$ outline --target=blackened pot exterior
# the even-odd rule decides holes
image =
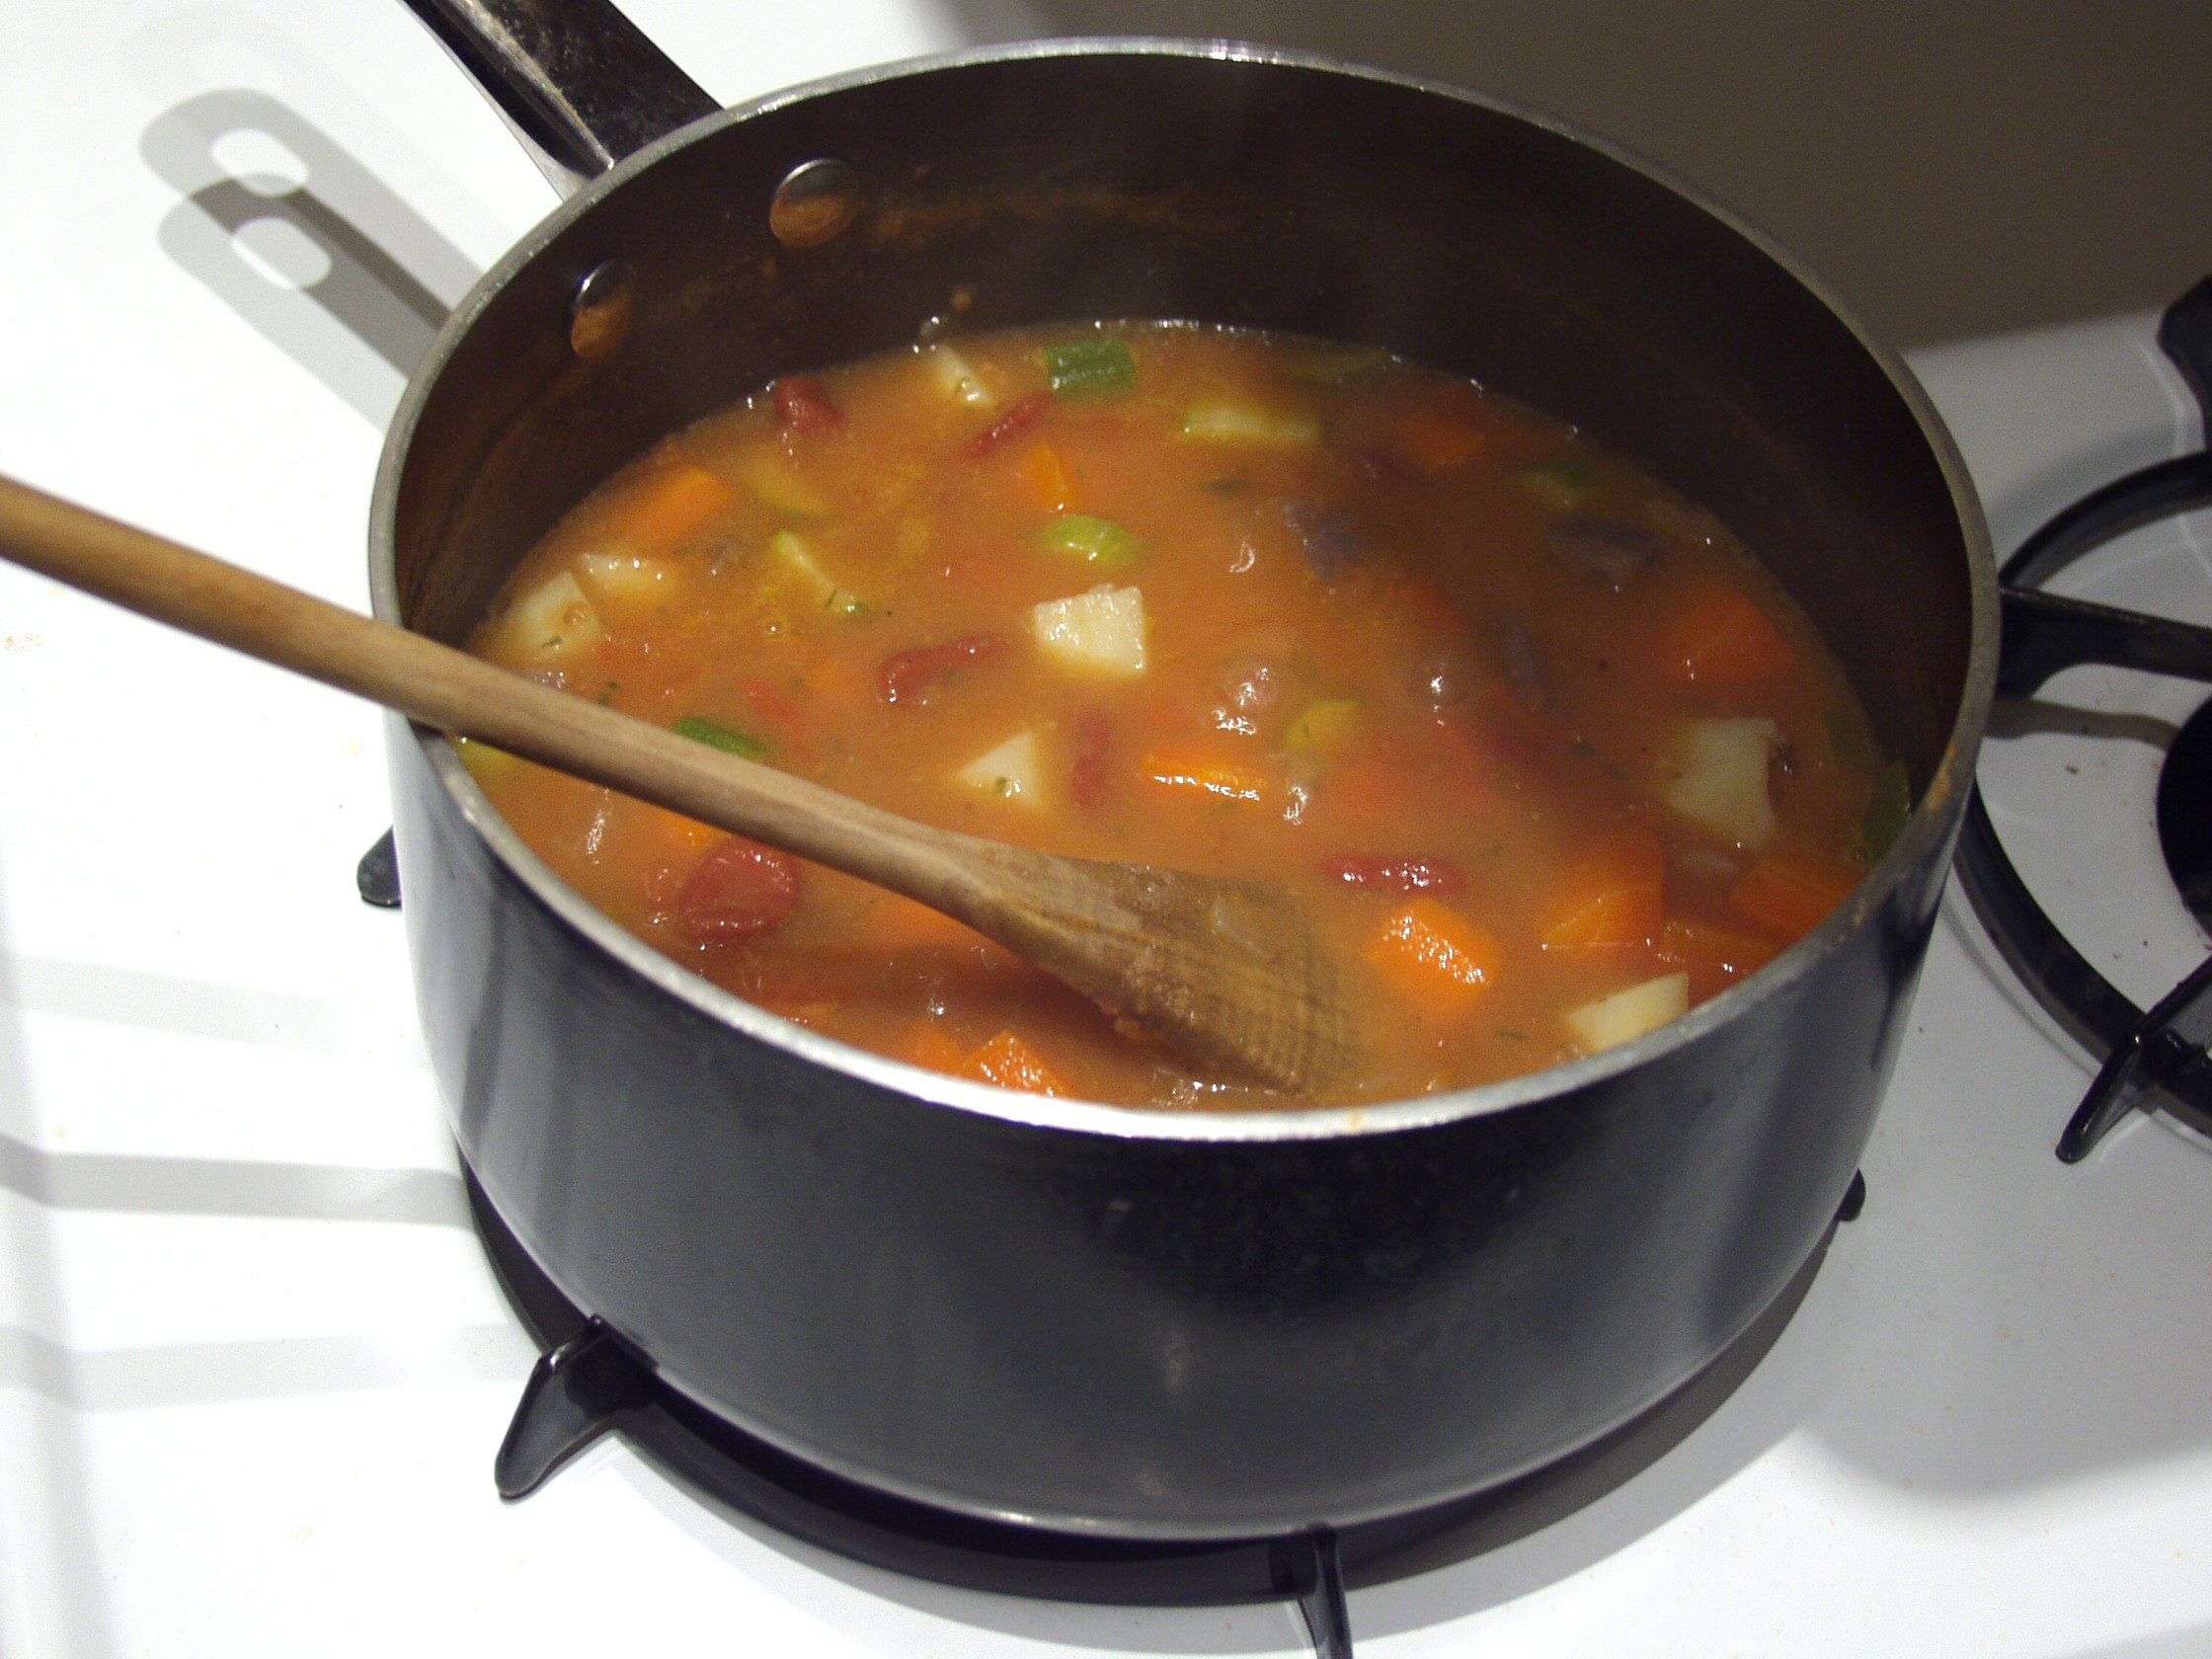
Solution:
[[[590,910],[498,823],[441,740],[394,726],[395,817],[425,1029],[464,1153],[502,1216],[564,1294],[649,1353],[672,1384],[749,1431],[844,1474],[954,1510],[1136,1537],[1234,1536],[1391,1514],[1474,1492],[1580,1448],[1687,1381],[1750,1323],[1819,1243],[1865,1146],[1938,897],[1990,684],[1996,614],[1987,543],[1956,460],[1909,377],[1779,255],[1633,165],[1540,122],[1444,90],[1300,60],[1128,43],[1030,49],[847,80],[703,122],[634,157],[546,222],[459,310],[412,387],[388,446],[371,534],[379,610],[456,638],[533,539],[591,486],[660,435],[773,377],[956,329],[1067,316],[1171,317],[1378,343],[1571,417],[1708,506],[1763,554],[1835,644],[1921,800],[1903,837],[1840,913],[1770,968],[1659,1034],[1532,1079],[1363,1111],[1171,1116],[1012,1096],[858,1054],[749,1007],[662,959]],[[792,168],[827,157],[851,168],[852,223],[819,247],[777,244],[766,203]],[[573,296],[592,271],[628,291],[629,329],[610,352],[572,349]]]

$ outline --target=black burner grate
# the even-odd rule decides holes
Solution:
[[[2055,1016],[2105,1061],[2057,1145],[2061,1160],[2078,1161],[2154,1087],[2162,1087],[2191,1124],[2212,1134],[2212,959],[2146,1014],[2075,951],[2028,891],[2005,851],[1977,788],[1969,800],[1957,858],[1962,885],[2007,961]],[[2004,631],[1998,696],[2026,698],[2063,668],[2094,662],[2212,682],[2212,630],[2041,593],[2036,586],[2094,547],[2147,523],[2212,504],[2212,453],[2201,450],[2123,476],[2066,509],[2033,533],[2002,567]],[[2212,278],[2206,278],[2167,310],[2158,342],[2191,386],[2212,435]]]
[[[495,1462],[495,1479],[504,1498],[525,1497],[582,1448],[612,1429],[685,1484],[799,1540],[908,1576],[1005,1595],[1129,1606],[1183,1607],[1293,1600],[1301,1607],[1318,1659],[1353,1659],[1345,1586],[1387,1580],[1499,1546],[1563,1517],[1619,1485],[1672,1448],[1730,1395],[1780,1334],[1825,1256],[1826,1238],[1775,1302],[1729,1349],[1665,1400],[1595,1445],[1498,1489],[1436,1508],[1341,1528],[1318,1526],[1243,1540],[1169,1541],[1093,1537],[979,1519],[891,1494],[830,1472],[745,1433],[660,1380],[651,1362],[597,1317],[588,1317],[552,1285],[498,1215],[464,1163],[472,1211],[496,1274],[542,1352]],[[1837,1221],[1852,1221],[1863,1203],[1864,1182],[1856,1176]]]

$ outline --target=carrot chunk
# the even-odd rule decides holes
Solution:
[[[1394,913],[1370,939],[1367,961],[1386,987],[1428,1017],[1447,1024],[1462,1019],[1497,980],[1501,955],[1487,931],[1438,901],[1423,896]]]
[[[966,1058],[958,1043],[946,1032],[935,1018],[924,1017],[915,1021],[903,1033],[894,1057],[929,1070],[961,1075]]]
[[[1002,1030],[975,1050],[959,1068],[962,1075],[1007,1088],[1062,1097],[1069,1092],[1066,1084],[1028,1044],[1011,1030]]]
[[[1661,963],[1688,972],[1692,1000],[1703,1000],[1765,965],[1778,953],[1779,947],[1771,937],[1702,920],[1669,917],[1660,930],[1656,954]]]
[[[689,538],[732,497],[731,487],[702,467],[680,462],[657,474],[641,485],[618,521],[619,531],[635,553],[649,557],[667,554]]]
[[[1662,634],[1663,662],[1668,671],[1694,684],[1727,689],[1745,686],[1778,674],[1791,666],[1797,654],[1767,614],[1752,598],[1732,587],[1714,586]]]
[[[1728,894],[1730,908],[1792,941],[1810,931],[1840,905],[1856,886],[1860,872],[1846,863],[1782,850],[1761,858],[1742,876]]]
[[[1069,475],[1060,455],[1050,444],[1040,441],[1027,448],[1014,464],[1016,478],[1028,503],[1042,514],[1066,514],[1073,507],[1073,492]]]
[[[1140,773],[1154,783],[1176,791],[1202,793],[1232,801],[1260,801],[1267,793],[1268,777],[1261,770],[1228,758],[1186,748],[1150,750],[1140,762]]]
[[[1630,827],[1609,836],[1571,869],[1565,883],[1547,908],[1540,927],[1540,940],[1546,951],[1615,948],[1646,945],[1658,931],[1663,920],[1664,859],[1656,834],[1648,828]]]

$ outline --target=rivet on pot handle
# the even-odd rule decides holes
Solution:
[[[405,0],[504,116],[545,177],[566,198],[636,150],[721,107],[606,0]]]

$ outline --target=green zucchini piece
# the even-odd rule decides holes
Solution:
[[[769,752],[768,746],[760,740],[699,715],[685,715],[674,722],[671,729],[674,734],[749,759],[758,760],[765,759]]]
[[[1131,389],[1135,380],[1135,362],[1125,343],[1111,336],[1066,342],[1045,347],[1042,354],[1052,392],[1062,397],[1092,397],[1110,395]]]
[[[1133,563],[1142,545],[1140,539],[1128,529],[1108,519],[1078,514],[1061,514],[1036,528],[1031,537],[1038,546],[1103,570],[1118,571]]]

